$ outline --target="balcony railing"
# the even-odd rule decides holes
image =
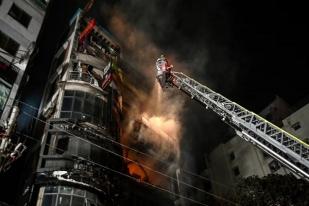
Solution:
[[[77,71],[73,71],[69,73],[69,80],[73,80],[86,82],[93,85],[98,86],[98,83],[96,79],[89,74],[88,73],[84,73]]]

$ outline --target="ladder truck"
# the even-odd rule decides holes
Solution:
[[[191,78],[185,74],[180,72],[172,71],[173,66],[169,64],[168,60],[162,55],[156,60],[156,78],[163,89],[171,87],[175,87],[182,91],[193,99],[204,105],[206,109],[210,109],[218,115],[223,121],[234,129],[237,135],[256,146],[271,156],[293,172],[302,178],[309,180],[309,145],[293,135],[283,130],[265,119],[234,102],[217,93],[206,86]]]

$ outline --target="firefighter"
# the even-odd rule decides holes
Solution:
[[[169,79],[171,70],[173,66],[169,64],[167,59],[166,59],[164,55],[161,55],[159,59],[158,57],[156,64],[157,74],[156,76],[159,81],[160,84],[162,88],[166,87],[167,80]]]

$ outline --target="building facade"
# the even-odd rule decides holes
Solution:
[[[29,204],[38,206],[57,205],[117,205],[116,201],[119,191],[117,180],[109,169],[120,170],[122,166],[122,159],[116,156],[121,153],[120,148],[106,140],[119,141],[120,127],[119,123],[121,114],[121,96],[115,84],[111,79],[112,71],[119,56],[119,47],[109,34],[97,25],[94,19],[83,18],[83,11],[79,10],[71,20],[51,66],[49,78],[45,91],[40,114],[46,118],[46,125],[42,139],[42,144],[34,183],[31,187],[30,200]]]
[[[306,104],[306,105],[302,107],[287,117],[281,122],[283,122],[283,126],[282,128],[292,134],[298,137],[303,141],[308,144],[309,142],[309,128],[305,126],[309,124],[309,104]]]
[[[10,113],[18,89],[22,79],[23,75],[28,63],[29,57],[32,52],[44,18],[46,9],[48,2],[43,0],[1,0],[0,3],[0,74],[0,124],[6,121]]]
[[[262,177],[271,174],[279,174],[284,175],[290,173],[289,170],[281,166],[279,162],[275,160],[265,153],[250,143],[246,142],[242,138],[235,136],[225,143],[219,145],[205,158],[208,168],[206,173],[214,182],[212,185],[212,189],[215,193],[223,195],[233,192],[231,189],[235,187],[240,178],[246,178],[252,176]],[[309,105],[306,105],[300,109],[292,113],[290,107],[280,98],[276,96],[276,99],[261,112],[260,115],[287,131],[303,140],[309,136],[309,131],[301,126],[309,123],[308,114],[309,116]],[[220,184],[216,184],[217,181]]]

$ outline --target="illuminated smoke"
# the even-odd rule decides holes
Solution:
[[[150,155],[152,157],[141,155],[129,150],[124,151],[125,156],[133,160],[159,171],[166,173],[173,172],[178,164],[180,156],[180,141],[182,134],[179,112],[183,104],[183,100],[177,96],[173,96],[170,92],[165,92],[161,93],[161,89],[159,86],[155,86],[150,94],[144,99],[135,98],[132,103],[132,106],[127,113],[127,119],[123,135],[121,139],[122,143],[135,148]],[[140,179],[149,180],[151,183],[164,186],[167,182],[162,176],[155,173],[146,168],[144,170],[132,165],[128,167],[130,173],[136,173],[132,176],[140,176]],[[158,159],[159,159],[167,163],[163,165]],[[147,178],[143,172],[145,170]]]
[[[135,86],[134,90],[136,96],[129,98],[123,101],[130,101],[130,107],[127,112],[124,128],[124,132],[121,139],[122,143],[142,151],[154,157],[144,156],[129,150],[124,150],[124,155],[131,159],[154,169],[159,170],[164,173],[172,172],[177,167],[180,156],[180,141],[182,135],[180,117],[184,101],[181,97],[177,95],[171,90],[162,91],[161,87],[155,80],[155,70],[154,65],[156,60],[161,53],[159,48],[153,43],[141,32],[126,22],[119,12],[115,11],[113,16],[110,22],[109,27],[121,42],[125,51],[126,60],[134,66],[144,77],[143,79],[150,85],[152,85],[150,91],[146,91],[142,88],[138,88],[138,84],[125,83],[131,88]],[[130,175],[137,176],[142,180],[147,180],[154,184],[161,185],[165,185],[167,181],[163,177],[150,171],[146,168],[140,168],[140,166],[129,163],[128,167]],[[160,159],[168,163],[166,166],[155,159]]]

